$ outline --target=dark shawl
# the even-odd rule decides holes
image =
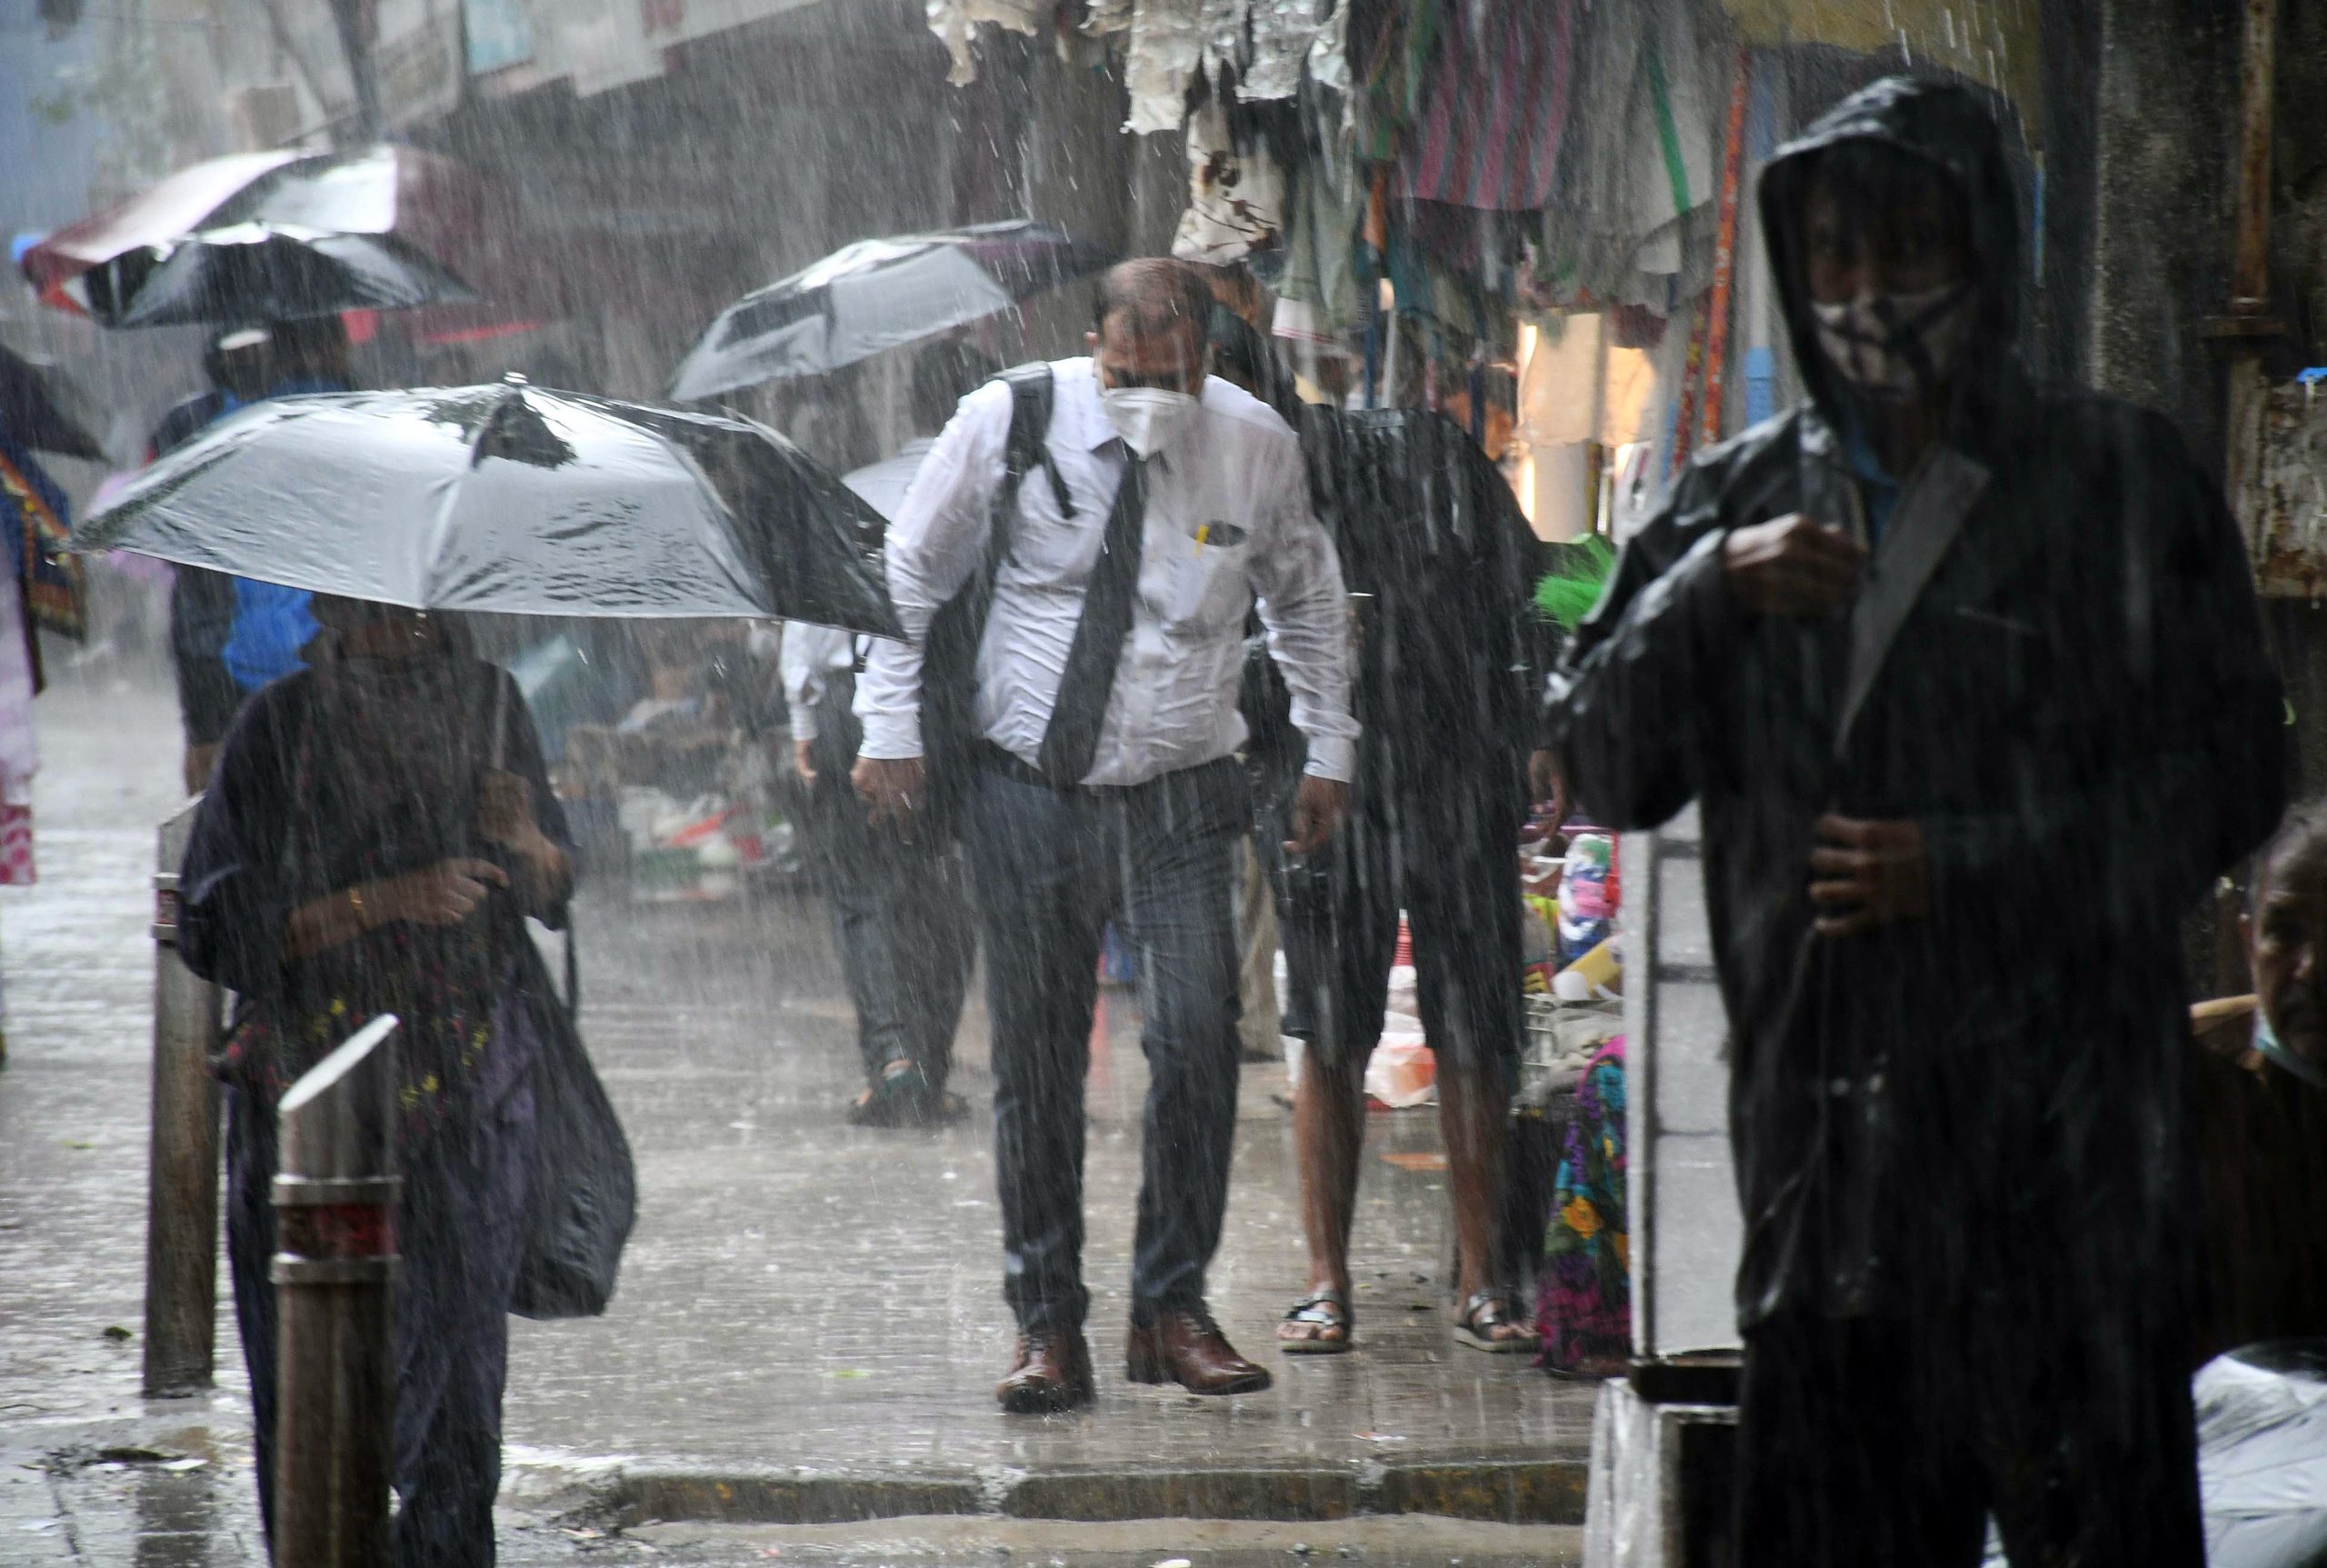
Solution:
[[[508,864],[506,852],[476,839],[473,825],[480,778],[498,748],[503,766],[530,782],[535,820],[553,841],[571,844],[561,807],[548,784],[534,728],[515,683],[501,669],[453,651],[404,661],[340,660],[325,651],[315,664],[256,693],[226,735],[215,780],[197,815],[183,867],[182,954],[195,971],[239,994],[221,1074],[266,1104],[369,1017],[392,1011],[404,1021],[401,1039],[406,1134],[431,1128],[471,1099],[494,1100],[525,1069],[516,1049],[495,1051],[495,1012],[514,987],[530,1005],[547,1004],[550,986],[513,894],[496,890],[480,915],[457,927],[385,924],[352,943],[286,965],[279,956],[285,924],[298,905],[326,894],[464,856]],[[560,909],[534,912],[554,926],[564,919]]]

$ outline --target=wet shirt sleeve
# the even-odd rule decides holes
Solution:
[[[290,884],[286,836],[295,804],[292,778],[304,691],[300,683],[273,688],[249,704],[225,736],[212,786],[201,800],[180,872],[180,952],[196,974],[248,996],[278,994],[282,985],[281,943],[295,895]]]
[[[1348,600],[1332,540],[1312,511],[1304,465],[1297,450],[1288,450],[1273,474],[1253,474],[1254,482],[1272,484],[1276,491],[1263,549],[1254,552],[1250,571],[1270,649],[1290,694],[1290,718],[1308,742],[1307,774],[1346,783],[1353,776],[1358,724],[1352,713]]]
[[[508,714],[504,767],[526,781],[534,820],[544,835],[565,852],[570,864],[576,864],[577,845],[563,807],[550,780],[537,727],[516,681],[505,671],[495,668],[494,675],[501,684]],[[567,922],[568,906],[564,902],[550,909],[527,912],[552,929],[562,929]]]
[[[991,535],[993,502],[1002,479],[1014,398],[1009,385],[997,381],[968,395],[934,445],[886,532],[885,581],[904,634],[903,640],[874,639],[856,690],[855,712],[864,729],[860,755],[876,759],[914,758],[923,754],[920,717],[924,647],[935,612],[967,583]]]

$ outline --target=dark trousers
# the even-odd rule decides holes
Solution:
[[[1281,846],[1289,830],[1291,786],[1284,785],[1259,835],[1275,890],[1288,977],[1282,1027],[1331,1061],[1365,1057],[1380,1040],[1402,908],[1411,929],[1418,1013],[1431,1047],[1443,1064],[1494,1074],[1513,1088],[1523,1044],[1520,902],[1515,884],[1521,799],[1462,781],[1403,811],[1383,797],[1389,793],[1361,778],[1345,827],[1323,852],[1290,864]]]
[[[892,827],[868,824],[864,805],[848,781],[846,760],[818,760],[818,781],[810,788],[808,852],[830,914],[835,947],[858,1021],[858,1043],[867,1084],[879,1080],[889,1063],[905,1059],[920,1067],[932,1086],[943,1087],[950,1070],[953,1047],[975,948],[964,869],[952,848],[933,833],[905,844]]]
[[[516,1274],[535,1135],[533,1089],[523,1083],[473,1124],[440,1128],[404,1166],[396,1221],[402,1263],[394,1305],[396,1404],[392,1462],[398,1508],[393,1525],[392,1557],[396,1568],[489,1568],[496,1556],[492,1510],[500,1475],[501,1411],[506,1368],[508,1310]],[[268,1190],[278,1167],[275,1122],[237,1091],[228,1098],[227,1243],[236,1316],[251,1383],[261,1519],[271,1537],[277,1383],[276,1293],[267,1274],[275,1233]]]
[[[1060,791],[994,770],[980,773],[969,807],[969,840],[985,944],[995,1085],[996,1154],[1005,1253],[1005,1294],[1023,1326],[1082,1323],[1089,1305],[1082,1278],[1084,1093],[1103,927],[1114,918],[1136,953],[1144,1021],[1142,1047],[1150,1069],[1132,1283],[1134,1322],[1148,1322],[1159,1307],[1200,1306],[1224,1209],[1237,1100],[1237,957],[1233,923],[1233,848],[1245,822],[1243,781],[1233,762],[1222,760],[1126,788]]]
[[[2104,1568],[2114,1563],[2201,1568],[2204,1556],[2185,1336],[2161,1333],[2151,1353],[2094,1334],[2048,1344],[2022,1321],[1983,1334],[1943,1334],[1892,1319],[1839,1319],[1781,1313],[1746,1333],[1738,1440],[1737,1559],[1742,1568],[1972,1568],[1982,1561],[1987,1517],[1993,1514],[2013,1568]]]

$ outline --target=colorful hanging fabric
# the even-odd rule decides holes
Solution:
[[[1419,115],[1410,130],[1402,162],[1406,194],[1417,200],[1500,211],[1533,211],[1549,205],[1570,108],[1574,43],[1574,0],[1492,0],[1486,6],[1462,5],[1438,28],[1437,47],[1426,71]]]
[[[1281,257],[1286,223],[1286,176],[1269,146],[1256,137],[1240,148],[1233,133],[1228,110],[1215,95],[1189,116],[1185,138],[1190,172],[1190,203],[1175,235],[1171,254],[1181,259],[1223,265],[1258,256]]]
[[[5,536],[6,564],[20,584],[26,611],[37,627],[79,641],[86,635],[80,561],[65,551],[70,535],[69,505],[63,492],[25,450],[4,432],[0,432],[0,534]]]
[[[1538,1363],[1555,1373],[1579,1373],[1625,1355],[1631,1348],[1624,1038],[1617,1035],[1593,1056],[1580,1083],[1556,1176],[1534,1321],[1541,1346]]]
[[[1363,163],[1394,163],[1400,155],[1408,130],[1419,112],[1426,73],[1439,35],[1445,0],[1403,0],[1402,4],[1379,5],[1351,15],[1346,41],[1355,79],[1353,112],[1355,156]]]

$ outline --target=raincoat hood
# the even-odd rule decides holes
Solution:
[[[2020,321],[2021,221],[2003,138],[1992,112],[1973,92],[1954,83],[1909,76],[1879,79],[1841,101],[1773,155],[1761,175],[1758,195],[1763,224],[1798,366],[1813,400],[1828,421],[1840,423],[1851,395],[1818,345],[1803,256],[1805,203],[1820,154],[1849,142],[1873,141],[1933,165],[1962,193],[1970,222],[1971,279],[1977,295],[1974,321],[1964,354],[1952,423],[1960,438],[1973,406],[1992,402],[2020,376],[2015,348]]]

